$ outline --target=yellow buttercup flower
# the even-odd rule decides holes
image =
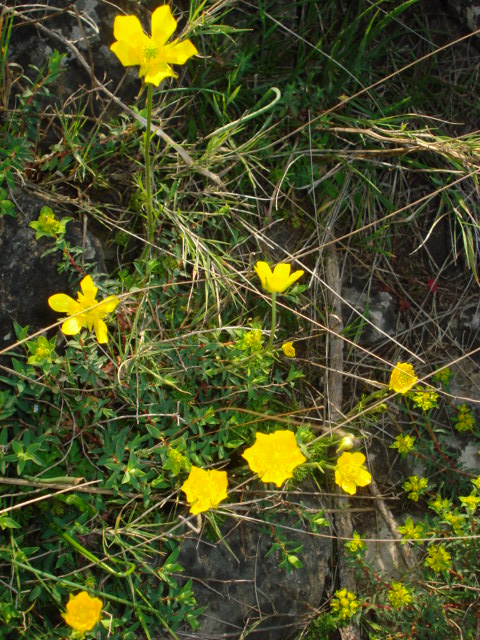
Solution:
[[[290,341],[291,342],[287,342],[282,345],[282,350],[285,356],[287,357],[294,358],[296,354],[296,352],[292,342]]]
[[[292,284],[304,274],[304,270],[298,270],[291,274],[291,264],[281,263],[274,268],[273,272],[268,264],[262,261],[258,261],[254,268],[260,279],[263,288],[270,293],[283,293]]]
[[[363,465],[366,459],[362,453],[358,452],[351,453],[345,452],[338,458],[335,470],[335,481],[338,486],[351,495],[355,495],[358,486],[362,487],[368,485],[371,481],[371,475]]]
[[[227,498],[227,489],[228,481],[226,471],[210,470],[205,470],[193,465],[187,479],[183,484],[181,488],[186,495],[187,500],[190,505],[190,512],[194,515],[208,510],[211,508],[217,508],[220,502]]]
[[[75,630],[83,633],[92,630],[99,621],[101,611],[103,604],[99,598],[91,597],[85,590],[75,595],[70,594],[69,600],[66,606],[66,613],[61,614],[67,624]]]
[[[153,12],[151,20],[151,38],[145,34],[137,17],[132,15],[126,16],[116,16],[114,23],[114,34],[116,41],[111,45],[110,49],[119,59],[123,66],[139,66],[139,77],[144,77],[145,82],[158,86],[162,80],[168,77],[177,77],[170,64],[184,64],[191,57],[198,53],[197,49],[189,39],[180,42],[175,40],[167,45],[167,42],[173,34],[177,26],[177,22],[173,16],[169,5],[161,5]]]
[[[306,461],[305,456],[300,451],[293,432],[286,430],[279,430],[269,434],[257,433],[255,444],[246,450],[241,456],[246,459],[251,470],[259,475],[260,479],[265,483],[273,482],[279,488],[286,479],[293,477],[293,470]]]
[[[55,311],[65,313],[70,317],[64,321],[61,327],[62,332],[67,335],[76,335],[85,327],[90,331],[94,328],[96,337],[99,343],[108,343],[108,337],[107,327],[103,319],[116,308],[120,301],[119,299],[112,295],[107,297],[103,301],[97,302],[96,298],[98,290],[90,276],[86,276],[80,283],[81,292],[77,292],[77,301],[65,294],[55,294],[49,297],[48,302],[49,306]]]
[[[411,364],[398,362],[392,372],[389,385],[390,390],[404,394],[412,388],[416,383],[418,379]]]

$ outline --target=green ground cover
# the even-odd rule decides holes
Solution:
[[[20,187],[50,197],[31,228],[37,238],[46,238],[71,286],[45,300],[59,321],[36,332],[16,318],[16,342],[0,354],[0,638],[179,638],[186,628],[201,632],[194,582],[183,579],[178,557],[184,537],[194,530],[223,545],[222,525],[243,519],[244,492],[255,489],[272,533],[271,552],[286,573],[302,569],[302,548],[277,529],[288,520],[288,498],[308,480],[328,506],[315,514],[297,495],[298,516],[308,534],[337,540],[323,602],[298,624],[297,639],[356,638],[477,638],[479,625],[478,469],[459,460],[458,445],[478,447],[475,333],[460,340],[448,321],[478,296],[478,56],[473,34],[457,34],[453,18],[418,0],[261,2],[192,0],[181,9],[160,10],[142,33],[132,15],[143,4],[153,12],[157,3],[132,3],[131,17],[111,25],[111,69],[132,66],[139,94],[127,104],[120,90],[114,107],[110,85],[92,84],[110,107],[93,114],[85,86],[66,108],[56,105],[52,89],[64,72],[69,45],[58,43],[46,67],[27,71],[9,59],[27,10],[4,5],[1,18],[0,220],[16,219],[15,190]],[[364,330],[376,322],[368,307],[342,321],[342,284],[359,278],[367,290],[388,292],[396,302],[397,328],[374,343],[364,343]],[[355,509],[371,510],[372,500],[388,522],[402,560],[395,573],[380,570],[368,550],[389,541],[362,528]],[[83,215],[104,243],[108,273],[101,273],[64,239],[67,228]],[[347,496],[352,510],[337,514]]]

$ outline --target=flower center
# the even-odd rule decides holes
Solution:
[[[144,57],[146,61],[150,61],[156,57],[157,57],[159,50],[159,46],[155,43],[153,41],[149,41],[149,43],[144,47],[143,52]]]

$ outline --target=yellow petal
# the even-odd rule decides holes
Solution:
[[[339,461],[339,463],[342,458],[349,461],[347,462],[352,465],[359,466],[363,465],[366,459],[365,455],[360,452],[355,452],[350,454],[344,453],[340,456]]]
[[[151,26],[152,39],[161,46],[165,45],[174,32],[177,26],[177,22],[173,16],[169,5],[161,5],[152,13]]]
[[[184,64],[191,57],[198,54],[198,51],[191,41],[188,39],[180,42],[176,41],[164,47],[162,53],[162,57],[164,57],[165,62],[172,64]]]
[[[358,469],[358,473],[355,479],[356,484],[361,487],[365,486],[371,483],[372,477],[371,479],[371,474],[365,469]]]
[[[94,322],[94,327],[96,338],[99,344],[104,344],[108,343],[108,333],[107,326],[104,321],[100,319],[96,319]]]
[[[95,309],[95,313],[107,314],[113,312],[120,301],[115,295],[109,295],[105,299],[101,301]]]
[[[84,321],[81,314],[80,316],[77,316],[69,318],[63,323],[61,327],[61,331],[66,335],[75,335],[80,332],[84,325]]]
[[[139,75],[140,77],[144,76],[145,82],[157,86],[161,83],[162,80],[168,77],[177,77],[177,75],[169,65],[163,62],[162,63],[150,64],[146,65],[140,69]]]
[[[132,46],[128,43],[121,41],[123,42],[115,42],[111,45],[110,50],[118,57],[120,61],[123,66],[136,66],[141,64],[142,60],[142,54],[141,50],[136,46]]]
[[[272,276],[272,272],[270,266],[266,262],[262,261],[258,261],[254,268],[261,282],[262,287],[271,293],[272,291],[268,287],[268,281]]]
[[[48,303],[51,308],[55,311],[69,314],[70,315],[75,313],[81,309],[77,302],[72,298],[65,294],[54,294],[48,298]]]
[[[95,299],[98,291],[98,288],[94,284],[91,276],[88,275],[84,277],[80,283],[80,287],[85,297]]]
[[[128,16],[116,16],[114,23],[114,36],[116,40],[125,42],[131,44],[131,47],[141,43],[146,36],[143,30],[139,20],[136,16],[130,15]]]

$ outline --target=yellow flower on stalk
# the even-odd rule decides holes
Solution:
[[[471,409],[465,404],[457,406],[457,414],[455,424],[455,428],[460,432],[472,431],[475,426],[475,419]]]
[[[446,570],[450,567],[451,561],[451,557],[450,553],[448,553],[443,545],[437,546],[431,546],[428,550],[428,556],[425,561],[424,565],[430,567],[433,571],[438,572]]]
[[[352,554],[363,553],[366,549],[366,545],[358,532],[354,530],[352,536],[352,540],[345,542],[345,546]]]
[[[251,470],[259,475],[260,479],[265,483],[273,482],[279,488],[286,479],[293,477],[293,470],[306,461],[305,456],[300,451],[293,432],[286,430],[279,430],[270,434],[256,433],[256,442],[241,455],[246,459]]]
[[[70,594],[69,600],[66,606],[66,613],[61,614],[67,624],[75,630],[83,633],[92,630],[99,621],[101,611],[103,604],[99,598],[91,597],[85,590],[75,595]]]
[[[476,510],[480,501],[480,497],[473,493],[468,496],[459,496],[460,501],[465,508],[467,512],[471,514],[475,513]]]
[[[412,475],[402,484],[403,488],[408,494],[408,498],[414,501],[418,501],[420,496],[425,493],[428,487],[428,480],[425,478]]]
[[[419,539],[423,536],[424,530],[424,524],[420,522],[415,525],[413,521],[410,517],[407,517],[405,521],[404,525],[398,527],[398,531],[402,534],[403,539],[401,544],[405,544],[409,540]]]
[[[415,385],[418,379],[411,364],[398,362],[393,370],[390,378],[389,389],[399,393],[405,394],[408,391]]]
[[[426,411],[434,407],[438,407],[437,401],[438,399],[438,394],[432,390],[427,389],[422,387],[417,387],[413,395],[413,402],[415,406],[420,408]]]
[[[217,508],[220,502],[227,498],[227,489],[228,481],[226,472],[212,469],[207,470],[192,466],[187,480],[183,483],[181,488],[186,495],[187,500],[190,505],[190,513],[194,515],[207,511],[211,508]]]
[[[125,16],[116,16],[114,23],[114,36],[117,40],[111,45],[110,49],[119,59],[123,66],[139,66],[139,77],[144,77],[145,82],[157,86],[167,77],[178,77],[169,64],[184,64],[191,57],[198,53],[197,49],[189,39],[180,42],[176,40],[168,44],[167,43],[177,27],[177,23],[168,5],[161,5],[153,12],[151,20],[151,38],[145,34],[137,17],[133,15]]]
[[[339,618],[342,620],[346,620],[354,616],[360,608],[361,604],[354,593],[347,591],[347,589],[342,589],[335,592],[330,604],[333,611],[338,614]]]
[[[296,354],[296,352],[292,342],[290,341],[291,342],[287,342],[282,345],[282,350],[285,356],[290,358],[294,358]]]
[[[355,495],[358,486],[362,487],[371,483],[371,475],[363,465],[366,459],[362,453],[358,452],[350,453],[345,451],[338,459],[335,468],[335,481],[343,490],[351,495]]]
[[[49,297],[48,302],[49,306],[55,311],[65,313],[70,317],[64,321],[61,327],[62,332],[66,335],[75,335],[79,333],[82,328],[86,328],[90,331],[94,329],[97,341],[102,344],[108,342],[108,334],[107,327],[103,319],[109,313],[113,312],[120,301],[117,297],[111,295],[99,302],[96,299],[98,289],[94,284],[90,275],[84,277],[80,283],[81,290],[77,294],[77,301],[65,294],[55,294]]]
[[[415,444],[415,438],[407,434],[399,434],[395,439],[394,443],[390,445],[390,448],[394,448],[398,449],[399,454],[403,456],[403,457],[407,455],[413,448]]]
[[[411,603],[413,599],[411,594],[408,588],[404,585],[398,582],[392,582],[391,587],[387,595],[392,605],[396,609],[401,609],[405,605],[407,605]]]
[[[269,293],[281,293],[285,292],[287,288],[297,280],[304,274],[304,270],[298,270],[290,274],[291,269],[291,265],[284,263],[277,264],[272,272],[271,268],[266,262],[258,261],[254,268],[261,282],[262,287]]]

